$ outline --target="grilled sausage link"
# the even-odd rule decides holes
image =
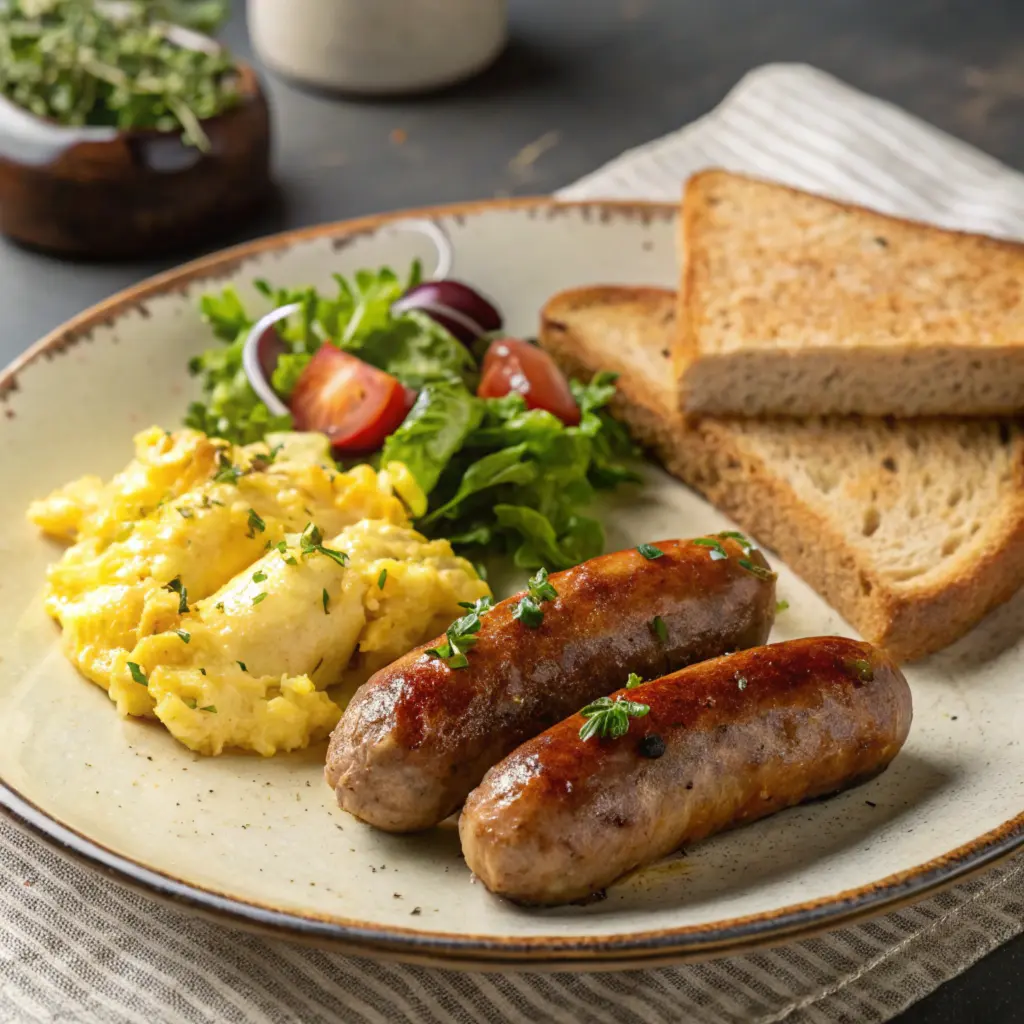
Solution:
[[[595,698],[620,687],[632,671],[648,679],[704,659],[765,642],[775,613],[775,580],[761,554],[722,537],[723,552],[686,540],[659,541],[660,557],[647,558],[635,548],[605,555],[550,577],[558,598],[542,603],[543,621],[531,629],[512,615],[520,596],[500,602],[484,618],[466,667],[455,669],[427,651],[445,638],[415,650],[374,675],[356,693],[332,736],[326,767],[326,779],[335,789],[340,806],[378,828],[399,832],[428,828],[454,812],[488,769],[517,746]]]
[[[703,663],[616,695],[649,706],[647,716],[629,718],[629,731],[617,738],[579,738],[586,719],[578,713],[526,743],[491,770],[466,802],[458,825],[467,864],[491,891],[526,904],[557,904],[579,900],[600,891],[627,872],[710,835],[867,780],[884,770],[905,742],[912,719],[911,693],[903,674],[884,653],[864,643],[833,637],[796,640],[762,647]]]

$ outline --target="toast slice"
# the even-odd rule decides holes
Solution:
[[[681,279],[678,339],[674,350],[683,408],[690,413],[742,416],[844,414],[912,416],[1012,414],[1024,410],[1024,246],[898,219],[782,186],[716,170],[695,174],[685,187],[680,239]]]
[[[900,423],[890,420],[824,419],[686,421],[677,408],[675,382],[670,368],[676,306],[674,292],[653,288],[592,287],[555,295],[543,309],[539,341],[568,373],[586,376],[601,369],[619,372],[619,394],[612,409],[675,476],[696,489],[776,553],[869,640],[906,662],[952,643],[1024,583],[1024,434],[1019,426],[999,420],[928,420]]]

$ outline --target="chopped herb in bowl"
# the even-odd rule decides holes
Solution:
[[[207,38],[180,28],[181,21],[206,30],[216,27],[227,8],[222,2],[143,2],[139,0],[9,0],[0,3],[0,96],[38,117],[68,126],[104,126],[124,130],[151,130],[180,133],[184,142],[204,150],[210,144],[201,122],[228,110],[240,101],[237,66],[228,52]]]

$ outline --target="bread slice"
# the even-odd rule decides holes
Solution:
[[[851,205],[723,171],[707,171],[690,178],[685,190],[681,228],[682,277],[676,362],[683,408],[692,413],[797,416],[852,413],[895,416],[1012,414],[1024,409],[1024,246],[897,219]]]
[[[847,419],[686,421],[678,411],[674,379],[670,367],[676,305],[674,292],[652,288],[592,287],[567,291],[553,297],[543,309],[539,341],[567,372],[585,376],[603,368],[621,374],[614,411],[673,474],[696,489],[776,553],[835,607],[862,635],[904,661],[924,656],[953,642],[1024,583],[1024,435],[1019,426],[996,420],[923,420],[912,422]]]

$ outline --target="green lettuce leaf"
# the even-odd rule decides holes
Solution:
[[[475,362],[466,347],[441,326],[422,313],[411,312],[342,343],[342,347],[367,362],[395,376],[405,385],[417,389],[431,382],[461,379],[470,390],[475,390],[478,373]]]
[[[463,447],[466,437],[477,427],[484,415],[484,403],[469,392],[462,383],[436,382],[424,387],[404,422],[386,441],[380,457],[381,466],[385,466],[392,461],[400,461],[406,465],[426,495],[434,490],[441,475],[459,450]]]

